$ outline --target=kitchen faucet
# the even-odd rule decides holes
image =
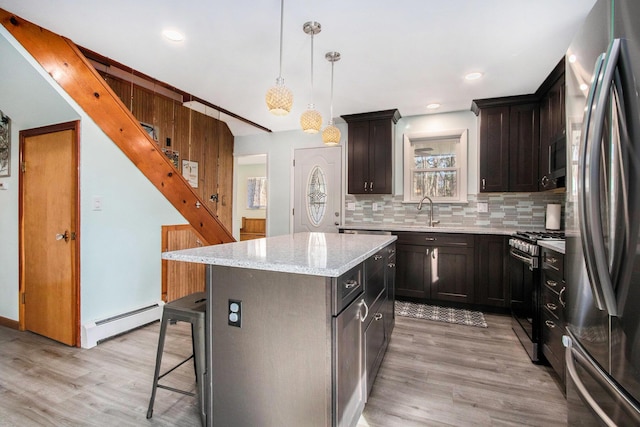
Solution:
[[[427,200],[429,201],[430,209],[430,217],[428,227],[432,227],[440,222],[441,221],[437,220],[434,221],[433,216],[433,203],[432,199],[428,196],[424,196],[419,203],[417,207],[418,210],[422,210],[423,203],[426,199]]]

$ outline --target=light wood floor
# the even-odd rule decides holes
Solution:
[[[564,399],[548,368],[531,364],[510,328],[510,318],[487,314],[488,329],[398,317],[392,341],[358,427],[465,426],[566,426],[566,407]],[[158,322],[105,342],[90,350],[70,348],[31,333],[0,327],[0,426],[200,426],[195,398],[158,389],[153,419],[145,419],[151,386],[159,326]],[[167,338],[165,360],[168,366],[189,354],[190,340],[188,324],[180,323],[170,327]],[[165,383],[181,388],[194,390],[192,365],[188,362],[165,379]]]

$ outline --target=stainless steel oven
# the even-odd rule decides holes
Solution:
[[[533,362],[540,361],[541,316],[540,299],[541,288],[540,277],[540,247],[536,244],[539,239],[564,239],[564,234],[560,232],[518,232],[510,238],[509,275],[511,290],[511,301],[512,327],[516,335]]]

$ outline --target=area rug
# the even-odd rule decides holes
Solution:
[[[395,301],[395,314],[398,316],[410,317],[435,321],[487,328],[488,326],[482,312],[455,308],[445,307],[409,302]]]

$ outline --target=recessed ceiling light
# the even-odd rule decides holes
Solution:
[[[166,38],[172,41],[178,42],[184,40],[184,35],[178,31],[174,30],[164,30],[162,33]]]
[[[580,90],[585,91],[588,89],[589,89],[589,87],[586,83],[582,83],[581,85],[580,83]]]
[[[432,110],[440,108],[441,104],[437,103],[431,103],[426,106],[427,109],[431,109]]]
[[[575,55],[573,54],[569,56],[568,59],[570,63],[575,63],[577,59]]]
[[[468,80],[476,80],[482,77],[483,75],[483,73],[479,72],[472,72],[466,75],[465,74],[465,79]]]

